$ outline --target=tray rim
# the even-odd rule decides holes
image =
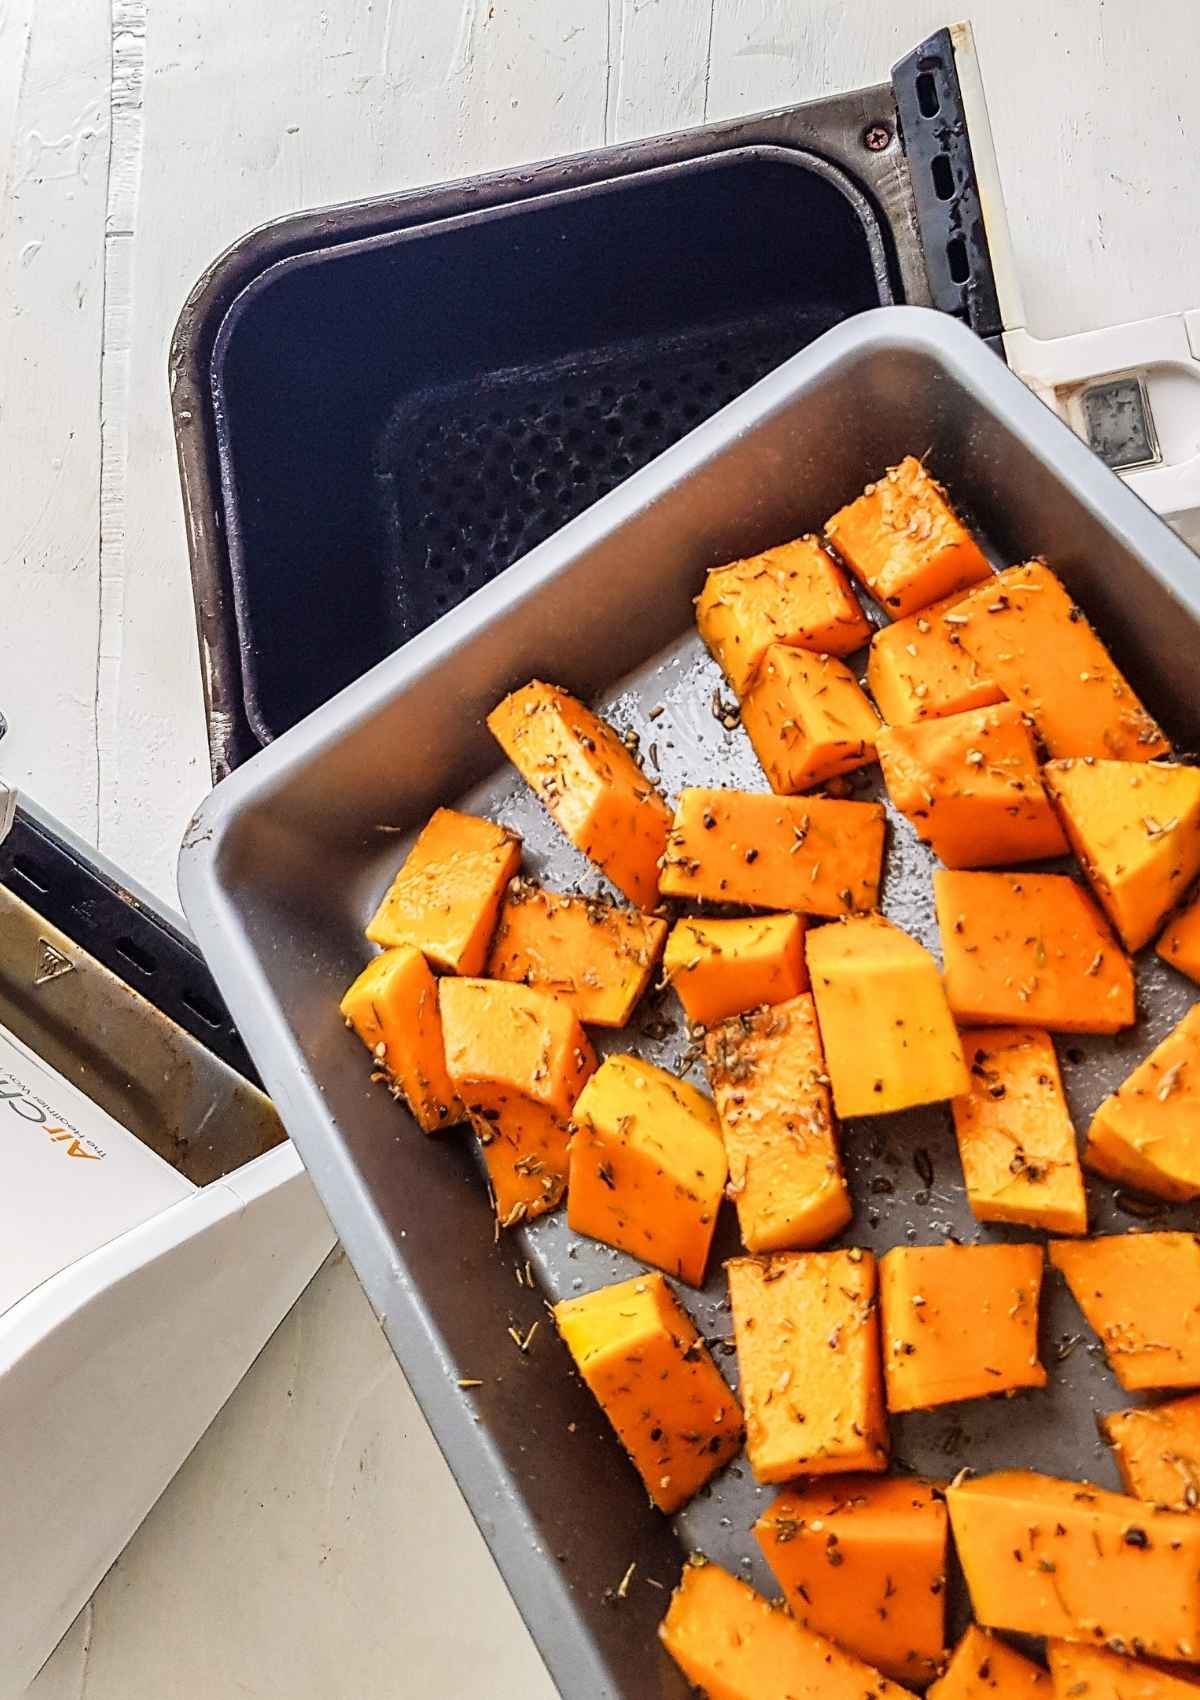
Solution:
[[[237,826],[246,812],[264,806],[314,758],[424,677],[435,672],[498,618],[534,596],[585,551],[650,505],[661,487],[685,480],[730,443],[795,399],[830,370],[881,351],[914,353],[938,364],[1002,424],[1043,454],[1075,496],[1199,620],[1200,574],[1193,552],[967,329],[930,308],[886,307],[867,311],[828,331],[553,536],[224,780],[201,806],[186,836],[178,869],[184,910],[336,1227],[345,1219],[347,1252],[538,1647],[565,1695],[595,1700],[612,1692],[589,1635],[564,1634],[565,1623],[580,1624],[570,1588],[557,1567],[533,1558],[519,1500],[510,1492],[497,1502],[487,1437],[452,1393],[436,1333],[406,1272],[386,1245],[387,1231],[351,1161],[325,1127],[320,1085],[305,1061],[265,967],[239,926],[235,895]]]

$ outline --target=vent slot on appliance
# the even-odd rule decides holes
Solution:
[[[928,271],[932,305],[960,319],[983,338],[998,338],[1002,327],[951,33],[943,28],[893,68],[892,79],[900,137],[909,162],[910,176]]]
[[[12,829],[0,846],[0,882],[128,986],[148,998],[159,1011],[252,1083],[259,1084],[258,1076],[199,952],[187,937],[143,905],[26,810],[18,806]]]

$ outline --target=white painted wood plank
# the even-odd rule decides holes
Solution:
[[[1052,336],[1195,306],[1200,300],[1200,221],[1194,215],[1195,156],[1200,126],[1194,68],[1200,54],[1200,9],[1188,0],[1165,0],[1151,9],[1116,0],[975,0],[962,10],[973,22],[1020,274],[1034,334]],[[835,0],[715,0],[709,115],[720,118],[885,79],[892,63],[926,34],[954,18],[943,0],[894,0],[890,5],[848,5]]]
[[[0,706],[9,718],[10,734],[0,750],[0,770],[90,837],[97,831],[97,781],[94,734],[98,598],[97,579],[99,468],[98,381],[103,300],[103,234],[108,136],[108,13],[106,0],[77,0],[67,16],[17,0],[0,10],[0,114],[8,123],[0,159],[0,481]]]
[[[679,129],[704,122],[713,9],[711,0],[609,0],[608,91],[606,140],[618,142]]]

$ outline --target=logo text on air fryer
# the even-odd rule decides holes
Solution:
[[[102,1148],[69,1124],[48,1105],[31,1093],[25,1085],[10,1074],[0,1071],[0,1103],[32,1127],[38,1128],[51,1141],[58,1145],[66,1157],[87,1160],[102,1160],[105,1154]]]

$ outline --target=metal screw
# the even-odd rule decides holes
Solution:
[[[867,127],[863,134],[863,144],[869,151],[876,152],[884,151],[888,146],[892,138],[892,131],[889,125],[882,122],[877,122]]]

